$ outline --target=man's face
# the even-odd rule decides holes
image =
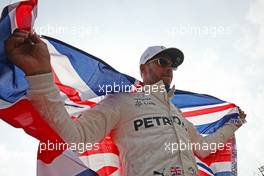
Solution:
[[[156,56],[145,64],[141,65],[140,68],[142,74],[143,80],[143,82],[147,85],[153,84],[161,80],[163,80],[164,84],[169,86],[171,84],[173,76],[172,60],[171,60],[170,56],[163,54],[161,55]],[[163,59],[164,60],[159,60],[159,59]],[[166,63],[167,61],[167,64],[163,64]]]

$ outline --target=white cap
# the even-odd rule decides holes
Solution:
[[[177,64],[177,66],[181,65],[182,64],[184,59],[184,55],[182,51],[176,48],[167,48],[163,46],[150,46],[145,50],[140,59],[140,64],[144,64],[148,61],[150,60],[155,56],[161,53],[165,53],[169,55]]]

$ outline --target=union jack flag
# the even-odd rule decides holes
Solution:
[[[37,0],[31,0],[16,3],[8,6],[3,9],[2,15],[0,21],[0,118],[11,125],[17,128],[23,128],[25,132],[45,143],[52,141],[56,143],[64,142],[62,138],[53,131],[34,108],[26,96],[28,85],[24,77],[24,72],[8,61],[4,48],[4,42],[16,28],[28,30],[32,30],[37,14]],[[132,77],[121,73],[117,71],[100,59],[54,38],[43,36],[42,39],[47,45],[51,56],[51,63],[56,84],[60,90],[61,97],[64,99],[66,108],[73,118],[78,118],[78,114],[94,106],[106,95],[98,89],[99,85],[111,85],[115,84],[130,85],[139,85],[138,81]],[[69,176],[86,176],[91,175],[110,176],[117,176],[122,175],[122,164],[119,160],[119,153],[118,149],[111,139],[111,136],[107,136],[104,140],[100,142],[99,150],[92,150],[86,151],[78,158],[72,151],[63,149],[54,151],[47,150],[43,152],[38,152],[37,171],[37,176],[56,176],[60,175]],[[231,119],[238,117],[237,109],[235,105],[211,96],[178,90],[172,100],[175,105],[181,109],[185,117],[195,125],[200,133],[207,135],[214,132]],[[236,150],[234,137],[227,142],[231,145],[231,150],[224,150],[218,151],[205,159],[196,157],[199,170],[201,176],[217,175],[218,176],[232,176],[237,175],[236,170]],[[172,172],[178,172],[176,168],[172,168]]]
[[[174,166],[176,167],[171,167],[170,172],[171,170],[171,176],[179,176],[183,174],[182,172],[182,168],[180,167]]]

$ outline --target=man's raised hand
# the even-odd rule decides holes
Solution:
[[[40,38],[36,33],[34,33],[22,30],[16,29],[12,35],[5,41],[5,50],[9,60],[14,64],[23,70],[27,76],[40,74],[47,73],[51,72],[50,57],[47,46],[46,45]]]

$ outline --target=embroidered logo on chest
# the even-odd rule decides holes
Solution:
[[[150,106],[150,105],[154,106],[157,104],[148,96],[143,95],[145,94],[141,94],[135,97],[134,98],[134,105],[137,107],[146,106]]]

